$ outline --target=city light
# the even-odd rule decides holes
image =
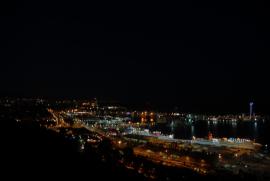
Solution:
[[[149,115],[158,115],[155,117],[146,116],[147,112],[140,112],[145,116],[137,115],[128,115],[127,112],[134,112],[131,110],[119,111],[117,106],[108,111],[107,106],[99,108],[99,114],[92,114],[92,110],[87,109],[88,103],[81,106],[59,109],[47,109],[49,116],[38,122],[38,125],[63,136],[67,141],[79,143],[75,146],[79,153],[85,154],[89,150],[95,153],[102,153],[100,160],[106,162],[107,157],[103,156],[107,154],[114,157],[118,164],[125,168],[138,171],[137,173],[143,174],[147,173],[149,177],[153,173],[149,171],[150,167],[145,164],[145,160],[153,165],[151,167],[161,167],[192,170],[201,175],[207,175],[213,173],[221,168],[227,172],[233,174],[232,169],[241,169],[245,172],[248,165],[257,165],[248,169],[254,171],[262,165],[266,168],[270,161],[266,159],[268,153],[267,144],[262,145],[248,138],[235,134],[233,138],[229,131],[226,136],[219,137],[218,130],[215,121],[220,126],[224,125],[231,126],[232,130],[239,129],[233,127],[231,123],[239,122],[244,116],[235,115],[213,116],[189,114],[181,114],[175,120],[171,118],[177,114],[167,113],[163,113],[149,112]],[[206,127],[205,135],[199,137],[198,125],[202,123],[206,125],[209,121],[211,127]],[[15,118],[16,124],[23,124],[23,119]],[[174,130],[184,130],[185,133],[179,136],[180,133]],[[254,120],[247,120],[249,126],[254,123]],[[261,125],[260,119],[257,119],[258,125]],[[188,138],[180,137],[184,135],[188,135]],[[107,153],[106,150],[114,150]],[[159,121],[164,121],[160,125]]]

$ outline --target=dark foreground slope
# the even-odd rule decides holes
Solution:
[[[14,120],[1,120],[2,124],[0,132],[1,132],[1,174],[10,180],[13,179],[33,179],[37,180],[42,179],[55,179],[66,180],[66,179],[87,180],[148,180],[144,177],[134,172],[130,172],[126,169],[120,167],[113,162],[101,162],[96,153],[90,150],[85,154],[78,152],[78,146],[76,142],[72,142],[59,134],[55,132],[44,129],[34,122],[28,123],[18,123]],[[225,174],[224,176],[212,177],[190,177],[190,179],[186,179],[182,178],[181,180],[188,180],[196,178],[202,180],[252,180],[254,181],[259,179],[251,175],[243,177],[231,177]],[[183,174],[179,171],[172,173],[179,178]],[[159,178],[156,180],[162,180],[167,177]]]
[[[19,124],[12,120],[2,121],[1,132],[1,165],[3,176],[7,176],[10,180],[14,178],[25,179],[59,179],[63,180],[67,179],[86,180],[127,180],[125,179],[134,180],[144,180],[144,178],[137,175],[126,172],[126,170],[121,170],[121,168],[116,168],[108,163],[102,163],[96,159],[96,155],[89,153],[88,156],[79,153],[75,143],[69,142],[58,134],[41,128],[36,124]]]

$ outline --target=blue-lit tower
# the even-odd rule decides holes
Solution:
[[[253,112],[253,104],[255,103],[251,102],[249,104],[250,108],[249,113],[250,120],[252,118]]]

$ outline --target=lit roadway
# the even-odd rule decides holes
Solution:
[[[204,160],[198,161],[197,161],[190,157],[184,156],[168,155],[168,154],[161,152],[153,152],[153,151],[148,149],[148,150],[141,147],[137,147],[133,149],[136,156],[140,156],[148,159],[154,162],[160,162],[164,165],[171,166],[175,167],[186,168],[194,170],[203,174],[206,174],[207,172],[207,168],[209,168],[209,166]]]
[[[164,166],[165,165],[175,167],[186,168],[194,170],[203,174],[207,174],[206,168],[209,167],[203,160],[201,161],[193,161],[195,160],[189,157],[181,157],[177,156],[173,157],[161,152],[157,153],[147,149],[145,149],[141,147],[135,147],[137,148],[133,148],[135,156],[139,156],[144,157],[154,162],[162,162]],[[95,127],[91,127],[81,123],[76,123],[77,127],[83,127],[88,130],[99,134],[113,141],[115,147],[120,148],[122,148],[126,146],[125,141],[121,140],[120,142],[120,138],[117,138],[117,140],[113,139],[113,137],[108,136],[104,131]],[[49,110],[49,111],[57,122],[57,127],[63,127],[67,126],[67,125],[61,115],[61,113],[56,112],[52,110]]]
[[[198,172],[202,174],[206,174],[209,170],[210,166],[203,160],[194,160],[192,157],[182,156],[173,155],[162,152],[155,152],[146,148],[140,147],[135,147],[134,149],[133,147],[134,154],[137,156],[143,157],[154,162],[169,166],[183,168],[187,168]],[[112,141],[113,144],[115,148],[119,148],[119,149],[123,148],[127,146],[125,141],[119,137],[116,138],[108,135],[103,130],[96,127],[87,126],[81,122],[78,122],[71,127],[83,127],[88,130],[92,132],[94,132]],[[61,112],[54,111],[52,110],[48,110],[56,121],[57,125],[56,127],[64,127],[69,126],[64,120],[63,115],[62,117]],[[159,142],[164,143],[169,140],[159,140]],[[187,141],[185,140],[180,140],[183,141]]]
[[[61,115],[61,113],[56,112],[58,111],[53,111],[52,109],[48,109],[48,112],[51,113],[51,114],[56,122],[57,124],[57,125],[53,127],[67,127],[70,126],[66,123]]]

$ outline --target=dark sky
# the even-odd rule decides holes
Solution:
[[[203,111],[239,112],[248,111],[248,101],[254,101],[258,112],[268,112],[270,98],[268,61],[270,57],[269,47],[270,31],[268,27],[269,22],[269,10],[266,3],[261,1],[251,5],[247,2],[221,3],[214,2],[210,3],[190,1],[180,4],[105,4],[101,5],[72,2],[54,3],[49,4],[33,1],[19,1],[15,4],[1,5],[1,67],[0,74],[1,88],[0,92],[1,96],[39,96],[51,98],[90,98],[94,97],[107,100],[117,100],[125,104],[140,106],[145,106],[173,108],[175,106],[184,111]]]

